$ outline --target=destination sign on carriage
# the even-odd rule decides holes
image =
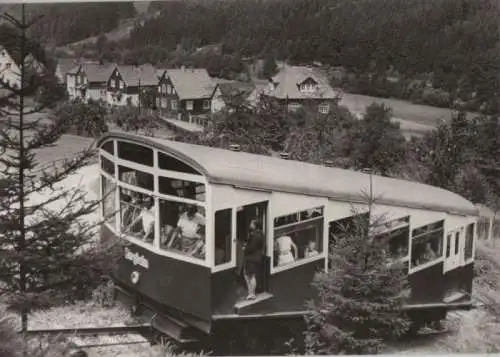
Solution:
[[[133,252],[131,251],[127,248],[125,248],[125,251],[124,258],[132,262],[134,266],[138,265],[146,269],[149,269],[149,261],[143,256],[138,253]]]

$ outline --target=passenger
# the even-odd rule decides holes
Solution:
[[[318,255],[319,253],[316,248],[316,241],[314,240],[310,240],[308,243],[307,247],[305,249],[305,258],[310,257]]]
[[[425,251],[423,255],[423,262],[428,262],[436,259],[438,257],[432,248],[432,247],[430,242],[428,242],[425,247]]]
[[[298,249],[296,245],[293,241],[290,236],[281,236],[276,239],[275,244],[275,249],[278,253],[277,261],[278,261],[277,265],[280,266],[288,264],[294,262],[297,258],[298,253]],[[293,247],[293,252],[291,251]]]
[[[186,211],[181,215],[177,224],[175,235],[181,234],[182,238],[181,249],[186,253],[193,255],[200,252],[204,247],[204,241],[200,233],[203,229],[205,225],[205,218],[201,214],[197,212],[197,207],[193,205],[189,205]]]
[[[144,233],[143,240],[147,240],[151,241],[154,240],[154,228],[156,215],[155,214],[154,203],[152,198],[149,197],[145,199],[144,205],[138,217],[134,219],[127,229],[128,230],[132,228],[140,221],[142,222],[142,230]]]
[[[248,291],[246,299],[251,300],[256,299],[257,278],[258,274],[260,276],[263,261],[265,245],[265,237],[262,231],[262,226],[260,220],[254,219],[250,221],[248,240],[244,247],[243,256],[243,273]]]

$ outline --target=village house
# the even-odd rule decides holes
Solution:
[[[0,88],[4,87],[11,87],[16,89],[21,87],[20,82],[21,82],[20,75],[20,68],[16,62],[13,58],[9,53],[6,48],[1,45],[0,46]]]
[[[269,83],[264,89],[255,89],[260,91],[260,95],[274,100],[285,107],[290,111],[294,111],[305,106],[312,108],[323,114],[329,114],[331,106],[338,102],[340,93],[334,90],[329,84],[326,76],[322,75],[318,69],[300,66],[291,66],[285,65],[275,76],[269,79]]]
[[[216,81],[211,78],[205,69],[190,69],[183,68],[179,69],[166,69],[160,79],[157,87],[156,106],[162,115],[170,118],[174,118],[199,125],[205,125],[206,119],[210,114],[221,110],[224,106],[222,95]]]
[[[92,100],[97,101],[101,100],[106,102],[107,98],[107,82],[116,65],[112,64],[101,64],[93,62],[89,63],[81,63],[66,73],[66,87],[70,99],[80,98],[84,101]]]
[[[159,79],[157,74],[157,70],[149,64],[139,66],[125,65],[118,65],[112,72],[107,81],[107,104],[115,106],[121,106],[130,105],[138,107],[140,105],[139,98],[139,92],[145,92],[149,89],[153,90],[158,84]]]

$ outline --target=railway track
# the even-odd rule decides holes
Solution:
[[[72,345],[74,349],[88,349],[93,348],[144,344],[151,345],[152,341],[150,337],[151,333],[150,324],[141,324],[139,325],[113,326],[103,327],[62,328],[48,329],[28,330],[26,333],[27,336],[57,336],[64,337]]]

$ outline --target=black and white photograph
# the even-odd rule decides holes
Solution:
[[[0,357],[173,357],[323,355],[500,354],[500,0],[221,0],[95,1],[0,0]]]

